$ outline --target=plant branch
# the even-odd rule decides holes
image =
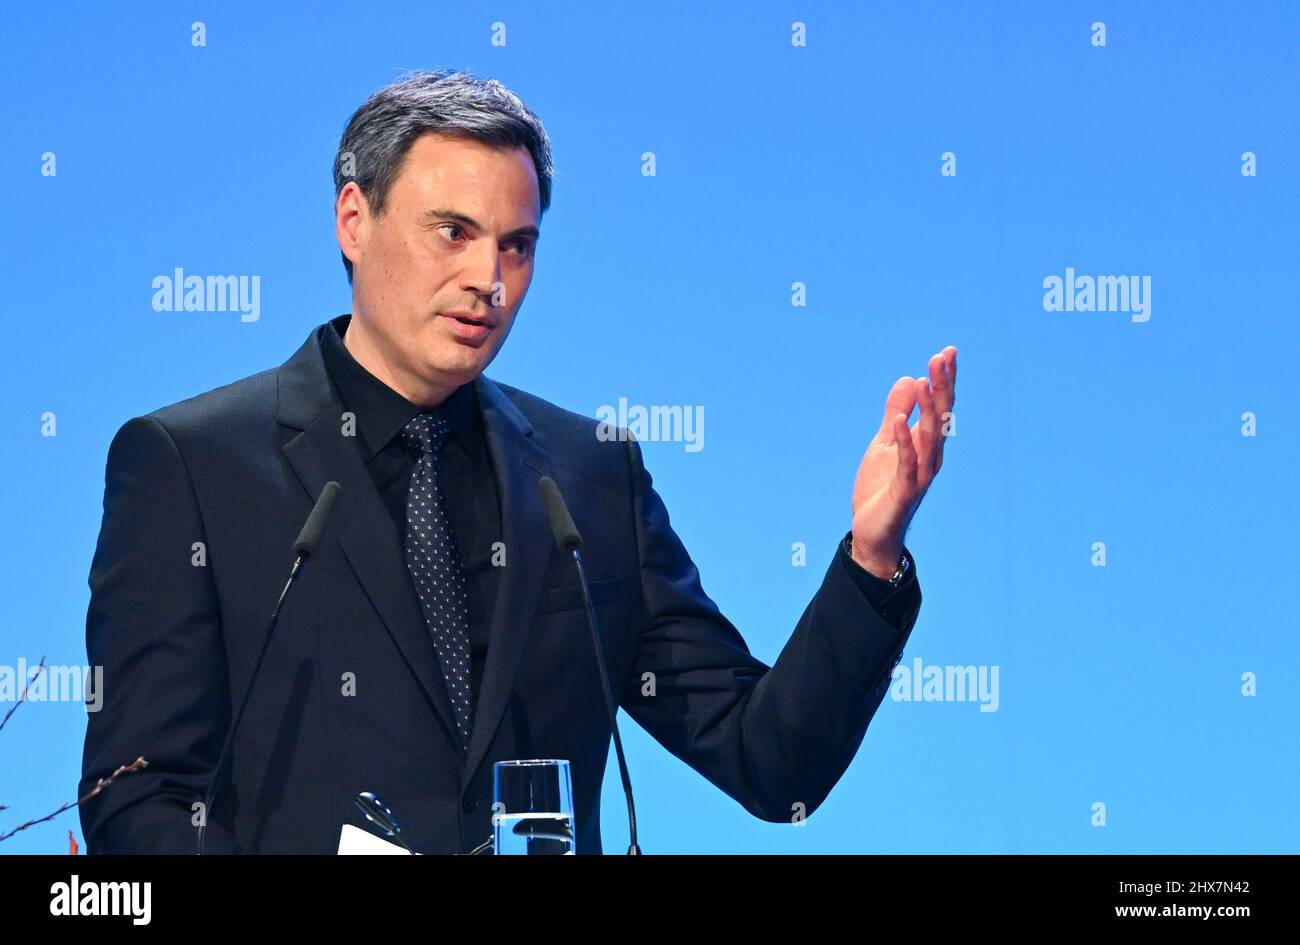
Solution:
[[[18,700],[9,710],[0,722],[0,730],[2,730],[17,709],[26,699],[31,682],[33,681],[43,672],[46,656],[42,655],[39,664],[29,680],[25,682],[22,692]]]
[[[122,765],[106,778],[100,778],[94,787],[85,795],[72,802],[65,804],[47,816],[24,823],[6,833],[0,834],[0,843],[19,832],[35,825],[49,821],[70,808],[82,804],[96,796],[121,776],[140,770],[148,766],[148,762],[141,756],[128,765]]]

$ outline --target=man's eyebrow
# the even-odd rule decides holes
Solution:
[[[448,220],[460,223],[481,231],[484,227],[470,216],[450,208],[436,208],[426,211],[425,218],[426,222],[432,222],[436,220]],[[510,238],[522,236],[530,236],[534,239],[540,239],[540,232],[538,228],[530,224],[515,229],[503,235],[503,238]]]

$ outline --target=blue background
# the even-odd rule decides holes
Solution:
[[[509,340],[486,373],[592,417],[602,403],[703,405],[706,448],[645,442],[647,463],[710,593],[763,660],[774,661],[848,528],[851,481],[894,381],[949,343],[960,348],[956,437],[909,533],[925,600],[903,663],[999,666],[1000,709],[984,714],[974,702],[884,702],[855,761],[822,809],[801,827],[760,823],[625,720],[644,845],[649,852],[957,851],[1186,852],[1300,851],[1295,521],[1297,298],[1298,8],[1292,3],[750,3],[737,4],[383,4],[7,4],[1,47],[7,225],[0,237],[5,279],[0,663],[83,664],[87,574],[99,527],[107,443],[125,419],[283,362],[319,323],[351,306],[332,226],[331,164],[345,119],[371,93],[411,68],[464,68],[505,81],[546,121],[559,172],[532,288]],[[86,715],[77,702],[23,705],[0,736],[0,832],[74,798]],[[180,266],[188,272],[261,275],[261,315],[153,312],[151,280]],[[1065,271],[1152,276],[1152,317],[1044,311],[1042,279]],[[66,852],[73,812],[0,844],[0,852]],[[605,847],[619,851],[626,835],[612,764],[605,793]],[[193,20],[207,23],[207,48],[190,46]],[[1258,154],[1258,177],[1240,174],[1242,151]],[[940,176],[942,152],[957,153],[958,176]],[[807,23],[807,48],[790,45],[793,21]],[[1090,565],[1092,542],[1107,543],[1107,567]],[[794,281],[807,283],[808,307],[790,305]],[[1107,23],[1107,47],[1091,45],[1092,21]],[[493,21],[506,22],[508,46],[490,45]],[[1242,697],[1242,673],[1258,674],[1258,696]],[[641,176],[642,152],[657,154],[657,177]],[[57,414],[57,437],[41,436],[42,412]],[[1258,437],[1241,436],[1243,412],[1258,416]],[[57,177],[40,175],[43,152],[57,154]],[[810,549],[806,568],[790,563],[796,541]],[[1106,804],[1107,826],[1091,826],[1092,803]]]

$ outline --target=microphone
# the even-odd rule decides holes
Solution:
[[[616,707],[610,687],[589,587],[579,552],[582,540],[555,481],[550,476],[542,476],[538,484],[540,495],[547,514],[555,544],[561,552],[572,557],[579,577],[611,731],[628,812],[630,844],[627,855],[642,855],[637,838],[636,817],[632,789],[616,719]]]
[[[355,805],[359,808],[367,820],[379,827],[387,836],[391,837],[409,853],[414,854],[413,850],[401,835],[401,828],[392,812],[382,800],[375,794],[367,791],[359,793],[354,800]]]
[[[418,855],[401,835],[401,829],[396,817],[379,796],[372,792],[366,791],[358,794],[354,799],[354,803],[368,821],[380,828],[387,836],[391,837],[409,853],[413,855]],[[491,836],[489,839],[466,853],[453,855],[481,855],[491,850],[492,842]]]
[[[300,560],[315,553],[323,537],[325,527],[335,502],[342,489],[341,485],[336,481],[331,480],[325,484],[320,495],[294,545],[294,551]],[[295,561],[295,569],[299,562]]]
[[[244,714],[276,626],[281,606],[304,560],[316,553],[323,537],[325,527],[335,502],[342,489],[338,482],[331,480],[325,484],[294,545],[295,559],[288,579],[275,605],[267,632],[242,699],[230,727],[205,799],[203,814],[198,833],[197,853],[203,856],[207,823],[220,786],[220,782],[231,755],[235,734]]]

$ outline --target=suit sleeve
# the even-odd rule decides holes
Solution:
[[[227,675],[218,601],[208,561],[197,557],[196,543],[205,541],[203,525],[186,464],[167,430],[153,417],[138,417],[121,426],[110,447],[106,470],[103,519],[89,577],[91,594],[86,627],[89,665],[102,668],[103,701],[98,711],[88,713],[80,795],[121,765],[143,755],[149,767],[122,777],[81,806],[80,815],[88,853],[194,853],[197,839],[194,804],[204,797],[224,736],[230,712]],[[208,827],[207,848],[217,853],[229,849],[230,836],[214,822]]]
[[[908,622],[916,617],[915,609],[919,604],[919,591],[914,570],[910,568],[905,577],[896,588],[888,581],[875,576],[853,560],[849,550],[851,534],[849,530],[839,544],[836,555],[874,610],[894,628],[904,630]],[[904,546],[906,557],[911,561],[911,555]]]
[[[915,574],[882,604],[887,613],[882,616],[849,569],[858,566],[847,555],[835,554],[822,582],[771,668],[751,655],[738,630],[703,591],[697,570],[670,523],[668,513],[643,463],[639,443],[628,440],[632,488],[645,612],[638,653],[621,705],[655,739],[762,820],[785,823],[814,813],[850,764],[880,703],[920,608],[920,590]]]

